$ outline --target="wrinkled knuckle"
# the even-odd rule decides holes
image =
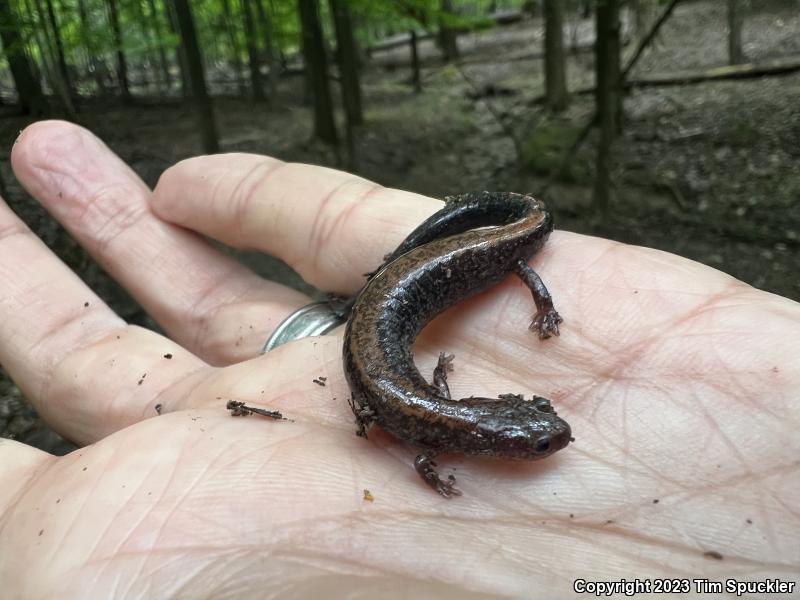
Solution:
[[[307,247],[307,251],[301,259],[301,263],[305,266],[316,267],[320,256],[327,256],[335,263],[338,259],[336,252],[340,254],[347,244],[336,243],[336,240],[351,239],[358,212],[364,205],[365,199],[376,191],[384,189],[380,185],[361,179],[353,179],[342,184],[330,192],[322,201],[316,218],[309,232]]]
[[[223,205],[229,201],[232,206],[232,224],[240,234],[247,236],[249,230],[253,225],[260,226],[264,219],[262,203],[265,196],[263,190],[269,185],[276,173],[289,163],[268,159],[256,164],[240,178],[230,193],[228,193],[220,180],[219,185],[214,191],[213,196],[215,205]],[[280,230],[276,227],[275,232]]]
[[[144,206],[130,199],[137,195],[137,191],[125,184],[112,184],[96,190],[88,203],[79,221],[79,227],[87,233],[99,249],[103,249],[125,232],[131,229],[139,222],[146,210]]]

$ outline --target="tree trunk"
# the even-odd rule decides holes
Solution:
[[[202,138],[204,151],[208,154],[219,153],[219,143],[216,122],[212,102],[207,90],[202,59],[192,15],[188,0],[172,0],[174,6],[176,19],[185,53],[189,72],[189,78],[192,89],[192,94]]]
[[[222,5],[225,22],[225,29],[227,33],[233,56],[232,62],[232,66],[235,72],[237,84],[240,96],[244,97],[246,92],[246,85],[242,70],[241,49],[237,34],[238,29],[235,25],[233,19],[229,0],[222,0]]]
[[[269,70],[268,82],[268,92],[270,100],[276,92],[279,74],[278,61],[276,55],[273,39],[274,34],[271,19],[268,15],[264,5],[264,0],[255,0],[261,36],[264,40],[265,44],[266,58]]]
[[[67,94],[72,98],[73,94],[70,75],[67,65],[62,37],[52,0],[46,0],[48,19],[53,32],[56,48],[56,57],[60,76]]]
[[[447,16],[453,14],[452,0],[441,0],[440,8],[442,15],[439,20],[439,32],[438,39],[440,48],[443,54],[443,57],[446,62],[450,62],[459,58],[459,54],[457,40],[457,32],[448,25],[447,20]]]
[[[729,65],[737,65],[745,62],[741,39],[742,31],[742,6],[740,0],[727,0],[727,15],[729,34],[728,38],[729,60]]]
[[[181,82],[181,93],[183,98],[188,98],[191,94],[191,85],[189,77],[189,66],[184,45],[181,42],[176,48],[176,61],[179,67]],[[165,6],[168,16],[168,23],[171,33],[181,38],[180,29],[173,0],[165,0]]]
[[[119,19],[117,4],[117,0],[106,0],[108,12],[114,38],[114,43],[116,48],[117,64],[117,77],[121,96],[124,102],[130,102],[132,98],[129,87],[127,62],[123,47],[123,39]]]
[[[39,56],[41,61],[41,65],[38,64],[31,53],[31,68],[34,69],[34,77],[42,83],[42,76],[52,92],[57,90],[56,79],[51,63],[52,56],[51,49],[51,45],[48,38],[48,29],[43,18],[44,13],[40,0],[36,0],[36,7],[32,4],[31,0],[25,0],[25,4],[27,13],[27,17],[33,28],[32,34],[35,41]],[[38,67],[42,70],[38,75],[35,71]],[[43,88],[43,92],[46,97],[47,90]]]
[[[594,208],[605,215],[608,209],[610,194],[612,162],[612,147],[614,138],[617,132],[617,124],[619,101],[619,0],[604,0],[596,6],[596,106],[598,123],[600,128],[600,137],[597,150],[596,175],[593,200]]]
[[[680,1],[681,0],[670,0],[669,4],[664,9],[647,32],[643,34],[639,43],[633,54],[629,59],[620,75],[620,85],[624,85],[633,69],[647,48],[655,39],[659,31],[669,18]]]
[[[252,97],[254,101],[265,101],[265,96],[261,79],[257,38],[253,16],[251,0],[241,0],[241,7],[248,54],[248,61],[250,73]]]
[[[161,21],[159,17],[158,11],[154,0],[147,0],[150,16],[153,22],[153,27],[155,32],[159,57],[159,64],[161,72],[161,76],[165,89],[169,94],[172,82],[169,70],[169,65],[164,47],[163,39],[164,39]]]
[[[74,120],[76,113],[69,90],[64,79],[60,76],[58,66],[58,60],[53,51],[54,44],[50,39],[52,26],[47,23],[51,23],[46,10],[43,6],[41,0],[36,0],[36,4],[39,26],[43,33],[44,43],[39,45],[45,67],[47,79],[53,92],[59,96],[61,100],[63,108],[69,117]]]
[[[616,111],[614,122],[617,134],[621,134],[623,130],[624,120],[622,87],[621,40],[621,32],[620,9],[625,2],[624,0],[602,0],[602,2],[608,2],[612,13],[609,25],[608,47],[609,73],[609,78],[613,88]]]
[[[563,40],[563,17],[564,5],[563,0],[544,0],[545,38],[545,74],[546,104],[552,111],[560,111],[566,108],[569,100],[566,81],[566,67]]]
[[[337,38],[337,60],[339,66],[343,104],[348,123],[353,126],[361,125],[364,121],[358,67],[358,56],[348,4],[348,0],[329,0]]]
[[[412,65],[412,84],[414,91],[418,93],[422,91],[421,78],[420,64],[418,52],[417,35],[416,30],[412,29],[410,33],[411,67]]]
[[[324,39],[319,17],[319,9],[317,0],[298,0],[298,4],[302,33],[302,45],[304,60],[307,72],[307,80],[310,85],[314,107],[314,136],[327,143],[338,144],[338,136],[334,119],[332,102],[328,79]]]
[[[47,105],[39,81],[34,74],[20,34],[20,21],[13,11],[9,0],[0,0],[0,22],[4,24],[0,29],[0,37],[3,47],[3,52],[6,56],[18,95],[20,108],[23,113],[35,116],[41,116],[47,112]]]

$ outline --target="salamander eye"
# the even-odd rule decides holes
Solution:
[[[547,452],[550,447],[550,437],[543,437],[536,441],[535,449],[537,453],[542,453]]]

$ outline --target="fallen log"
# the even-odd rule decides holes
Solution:
[[[792,57],[757,63],[748,63],[732,66],[725,66],[703,71],[691,71],[670,73],[640,79],[630,80],[623,83],[623,89],[628,90],[634,88],[659,87],[700,84],[706,82],[788,75],[800,71],[800,57]],[[588,86],[571,91],[570,95],[588,95],[593,94],[595,90],[594,86]],[[542,94],[534,97],[527,101],[527,105],[534,105],[541,104],[546,97]]]
[[[787,75],[795,72],[800,71],[800,57],[795,56],[756,63],[749,63],[719,67],[704,71],[679,72],[630,80],[624,83],[625,88],[659,87],[692,84],[724,80],[746,79],[773,76]]]
[[[393,36],[390,38],[377,42],[365,48],[366,55],[371,56],[377,52],[394,49],[400,47],[409,45],[410,41],[410,34],[404,32]],[[516,10],[510,10],[506,11],[499,11],[488,15],[487,19],[491,21],[496,25],[503,26],[514,24],[523,20],[525,15],[520,11]],[[417,37],[418,41],[429,39],[435,37],[435,33],[427,31],[417,33]],[[467,33],[466,29],[458,32],[461,33]]]

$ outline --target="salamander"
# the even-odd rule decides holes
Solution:
[[[428,485],[446,498],[461,494],[452,475],[443,480],[436,471],[434,459],[439,453],[453,452],[511,459],[535,460],[549,456],[573,441],[569,424],[557,415],[549,400],[538,396],[527,399],[521,394],[502,394],[497,397],[452,399],[446,379],[454,358],[442,352],[429,383],[415,367],[411,350],[415,338],[432,319],[452,305],[499,283],[510,273],[515,273],[530,290],[537,310],[529,328],[543,340],[557,334],[562,321],[543,282],[527,261],[543,246],[553,228],[553,218],[543,202],[529,195],[501,192],[477,192],[446,198],[444,207],[419,225],[370,277],[350,306],[343,346],[344,371],[351,390],[350,405],[357,421],[357,434],[366,437],[368,428],[374,423],[397,438],[422,450],[413,463],[417,472]]]

